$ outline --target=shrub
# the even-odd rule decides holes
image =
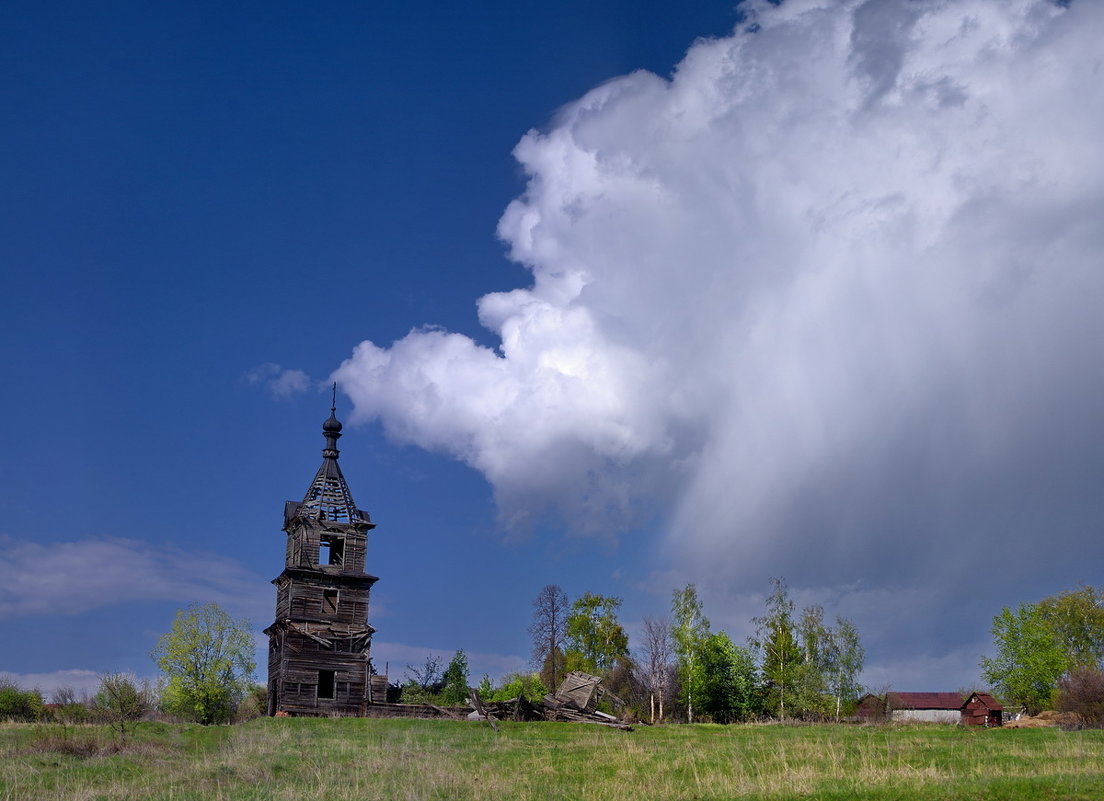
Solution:
[[[412,679],[402,685],[401,694],[399,699],[399,703],[408,704],[417,704],[432,703],[436,698],[436,689],[433,687],[424,687],[416,681]]]
[[[1076,715],[1081,725],[1087,728],[1104,728],[1104,672],[1097,668],[1084,667],[1073,670],[1059,680],[1056,701],[1057,711],[1072,713]]]
[[[135,677],[124,674],[107,674],[102,677],[95,701],[97,708],[102,711],[119,740],[123,741],[133,729],[135,723],[145,715],[150,707],[147,697],[136,685]]]
[[[489,701],[504,701],[523,696],[526,700],[533,702],[541,700],[548,692],[539,675],[533,674],[516,673],[506,677],[504,684],[482,700]]]
[[[42,697],[36,690],[21,690],[15,682],[9,679],[2,679],[0,683],[0,720],[36,721],[43,718],[45,709]]]
[[[465,653],[462,649],[456,651],[442,676],[443,688],[439,696],[440,702],[446,705],[461,705],[466,703],[469,694],[468,689],[468,661]]]
[[[78,702],[64,704],[48,711],[47,717],[51,720],[65,724],[87,723],[92,721],[94,717],[94,712],[88,705]]]
[[[254,684],[239,705],[234,716],[234,722],[241,723],[267,715],[268,699],[267,688],[260,684]]]

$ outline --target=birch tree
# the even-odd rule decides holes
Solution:
[[[650,708],[650,723],[656,723],[658,706],[658,721],[664,720],[664,702],[669,690],[670,665],[673,653],[673,647],[670,621],[665,618],[644,618],[644,635],[643,662],[646,667]]]
[[[702,605],[698,597],[695,585],[691,582],[681,590],[674,590],[672,604],[672,636],[678,663],[680,681],[686,704],[688,722],[693,723],[695,696],[701,684],[700,654],[709,633],[710,623],[703,613]]]
[[[568,670],[581,670],[591,673],[602,673],[611,669],[618,659],[628,656],[628,636],[618,621],[616,614],[622,603],[621,598],[586,593],[573,602],[565,627],[567,663]]]
[[[864,665],[865,652],[854,624],[848,618],[836,617],[836,628],[828,633],[828,662],[831,678],[831,688],[835,701],[835,720],[839,722],[843,700],[851,701],[856,698],[860,688],[856,680]]]
[[[773,590],[766,602],[766,615],[752,619],[758,629],[752,643],[762,655],[761,671],[768,691],[769,701],[775,708],[780,719],[787,716],[786,702],[793,689],[795,674],[801,659],[801,651],[794,636],[794,604],[789,598],[786,584],[783,578],[773,578],[772,583]]]

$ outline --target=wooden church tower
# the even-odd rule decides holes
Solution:
[[[264,631],[269,637],[268,690],[269,715],[283,712],[292,715],[362,715],[372,700],[370,645],[374,629],[368,624],[369,592],[377,578],[365,572],[367,534],[374,526],[366,512],[357,508],[338,464],[337,442],[343,425],[335,418],[335,403],[323,427],[323,462],[302,500],[285,503],[283,530],[287,533],[286,567],[272,583],[277,587],[275,622]],[[386,688],[386,679],[376,684]]]

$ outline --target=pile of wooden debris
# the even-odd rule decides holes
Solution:
[[[535,721],[539,720],[581,722],[613,727],[626,731],[632,731],[632,726],[617,717],[598,710],[597,705],[600,700],[608,700],[615,709],[625,706],[620,699],[601,686],[601,678],[578,671],[568,673],[555,693],[546,695],[539,703],[532,703],[522,697],[496,702],[483,702],[475,690],[471,691],[471,703],[475,711],[470,715],[474,719],[487,720],[493,728],[495,720]]]

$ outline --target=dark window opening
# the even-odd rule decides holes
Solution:
[[[320,541],[319,556],[319,564],[342,566],[344,562],[344,547],[345,541],[343,537],[337,536],[323,536]]]
[[[318,684],[317,697],[321,699],[333,699],[335,696],[335,671],[329,670],[320,670],[318,673]]]
[[[338,590],[323,590],[322,612],[328,614],[333,614],[337,612],[338,602]]]

